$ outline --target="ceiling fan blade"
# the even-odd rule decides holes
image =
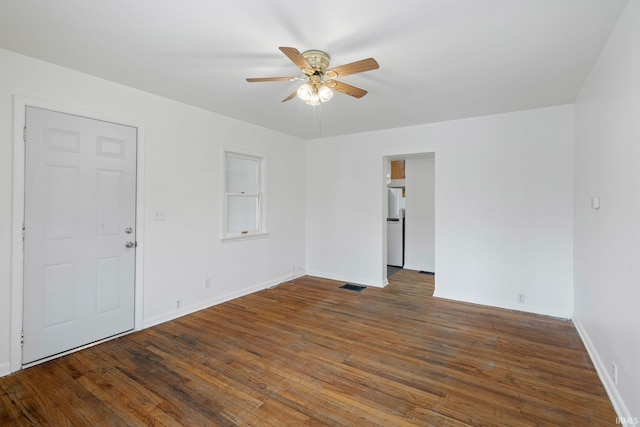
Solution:
[[[295,77],[268,77],[264,78],[247,78],[246,80],[249,82],[263,82],[282,81],[292,81],[299,80],[299,78]]]
[[[313,68],[296,48],[290,47],[279,47],[280,50],[299,68],[306,74],[313,73]]]
[[[280,102],[285,102],[290,100],[296,97],[297,95],[297,91],[295,91],[292,93],[287,97]]]
[[[360,98],[368,93],[367,91],[338,81],[331,81],[326,83],[326,85],[342,93],[352,96],[356,98]]]
[[[334,78],[368,71],[378,69],[379,65],[375,59],[371,58],[367,58],[362,60],[340,66],[330,69],[325,72],[325,75],[330,78]]]

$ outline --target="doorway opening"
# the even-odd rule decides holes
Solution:
[[[387,279],[405,270],[410,270],[418,274],[429,275],[433,280],[436,272],[435,257],[435,152],[388,156],[384,158],[384,201],[383,205],[385,222],[384,227],[384,256]]]

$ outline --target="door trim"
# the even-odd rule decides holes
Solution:
[[[23,138],[27,106],[35,107],[133,127],[137,129],[136,203],[136,239],[138,243],[136,250],[135,283],[135,299],[134,308],[135,312],[134,331],[143,329],[144,247],[145,188],[144,181],[145,125],[140,121],[97,112],[17,95],[13,95],[13,163],[11,238],[11,290],[10,313],[10,372],[15,372],[22,369],[21,337],[23,328],[23,307],[24,285],[23,269],[24,261],[22,231],[24,218],[25,188],[25,148]]]

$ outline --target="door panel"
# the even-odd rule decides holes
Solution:
[[[75,263],[63,263],[61,264],[45,266],[44,281],[44,297],[43,301],[48,301],[45,306],[44,321],[44,325],[45,329],[73,321],[74,308],[73,307],[75,282]]]
[[[23,365],[130,330],[134,329],[135,248],[125,248],[125,242],[135,239],[135,229],[130,235],[124,230],[135,227],[135,203],[136,129],[131,127],[27,106],[26,118],[28,139],[26,145],[24,278]]]
[[[78,200],[77,193],[79,185],[79,172],[77,167],[67,167],[50,165],[46,165],[44,188],[46,203],[44,207],[46,214],[47,212],[45,225],[46,241],[50,242],[75,239],[78,237]]]

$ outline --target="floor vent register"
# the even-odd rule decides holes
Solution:
[[[347,283],[343,284],[345,285],[340,286],[341,289],[344,289],[357,292],[361,292],[362,290],[366,289],[366,286],[360,286]]]

